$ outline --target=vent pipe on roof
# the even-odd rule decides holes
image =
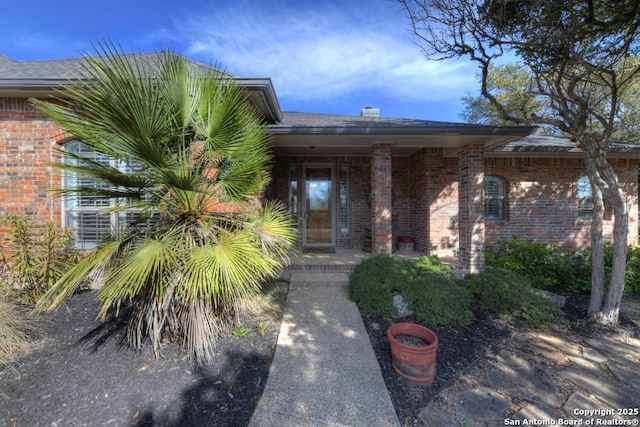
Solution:
[[[380,109],[378,108],[373,108],[369,106],[367,106],[361,110],[361,116],[364,117],[380,117]]]

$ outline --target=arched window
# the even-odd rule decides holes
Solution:
[[[485,219],[490,220],[505,220],[505,182],[503,178],[495,176],[485,176],[483,186],[484,210]]]
[[[576,197],[578,204],[578,218],[584,220],[591,220],[593,212],[593,201],[591,185],[588,176],[581,176],[577,181]]]

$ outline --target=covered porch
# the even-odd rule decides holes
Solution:
[[[484,269],[483,245],[484,241],[483,173],[485,152],[530,133],[533,128],[494,127],[373,117],[359,117],[295,113],[286,113],[281,123],[269,126],[274,139],[275,158],[272,181],[265,198],[279,200],[286,205],[300,233],[301,246],[306,249],[325,249],[336,253],[299,254],[291,263],[292,269],[337,270],[347,271],[371,255],[357,248],[370,248],[372,254],[396,254],[396,240],[402,236],[414,238],[417,253],[450,258],[453,253],[459,254],[458,263],[470,272]]]

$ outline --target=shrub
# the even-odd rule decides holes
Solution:
[[[509,240],[501,241],[487,247],[485,254],[485,261],[487,266],[517,271],[529,279],[534,287],[578,294],[588,294],[591,290],[591,248],[580,251],[562,249],[558,246],[526,241],[515,237]],[[625,280],[625,292],[640,292],[640,246],[629,246],[627,256],[627,268]],[[609,283],[613,256],[613,246],[607,243],[604,247],[605,267],[605,286]]]
[[[512,239],[498,242],[492,245],[487,245],[485,252],[485,262],[487,266],[515,271],[520,273],[529,279],[534,286],[542,288],[556,288],[558,272],[564,270],[564,264],[558,260],[557,255],[559,248],[556,246],[523,240],[517,237],[513,237]]]
[[[418,319],[432,325],[456,324],[465,324],[470,322],[473,316],[469,309],[471,298],[470,292],[459,284],[454,278],[451,268],[443,264],[435,257],[421,257],[415,260],[402,260],[383,255],[363,261],[350,276],[350,298],[355,301],[362,312],[381,315],[387,317],[394,317],[398,314],[393,302],[394,295],[401,295]]]
[[[627,263],[627,267],[625,281],[625,292],[633,292],[637,293],[640,292],[640,245],[628,247]]]
[[[408,302],[410,308],[419,320],[434,326],[452,324],[468,324],[475,318],[469,308],[472,299],[472,295],[468,288],[461,286],[454,278],[442,273],[422,273],[412,281],[402,292],[403,299]]]
[[[5,253],[0,247],[0,277],[7,292],[17,294],[23,303],[34,303],[59,279],[78,261],[79,257],[69,231],[56,226],[53,222],[48,221],[42,224],[37,224],[28,216],[9,215],[2,220],[3,224],[9,228],[9,237],[7,245],[11,254]]]
[[[476,296],[480,308],[497,314],[501,317],[507,319],[516,318],[522,321],[526,326],[547,326],[555,324],[562,320],[562,312],[559,307],[554,304],[540,291],[533,288],[527,278],[517,272],[501,269],[487,268],[484,272],[466,276],[465,280],[470,289]]]
[[[393,303],[393,295],[398,294],[401,284],[407,282],[412,276],[409,261],[399,260],[387,255],[383,255],[368,259],[359,264],[350,276],[349,294],[352,301],[356,302],[360,310],[366,313],[381,315],[387,317],[397,316],[397,311]]]

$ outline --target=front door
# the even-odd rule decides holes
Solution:
[[[303,234],[305,247],[332,247],[334,244],[334,191],[332,183],[333,171],[333,167],[325,165],[313,166],[309,165],[304,168],[305,185],[304,206],[304,232]]]

